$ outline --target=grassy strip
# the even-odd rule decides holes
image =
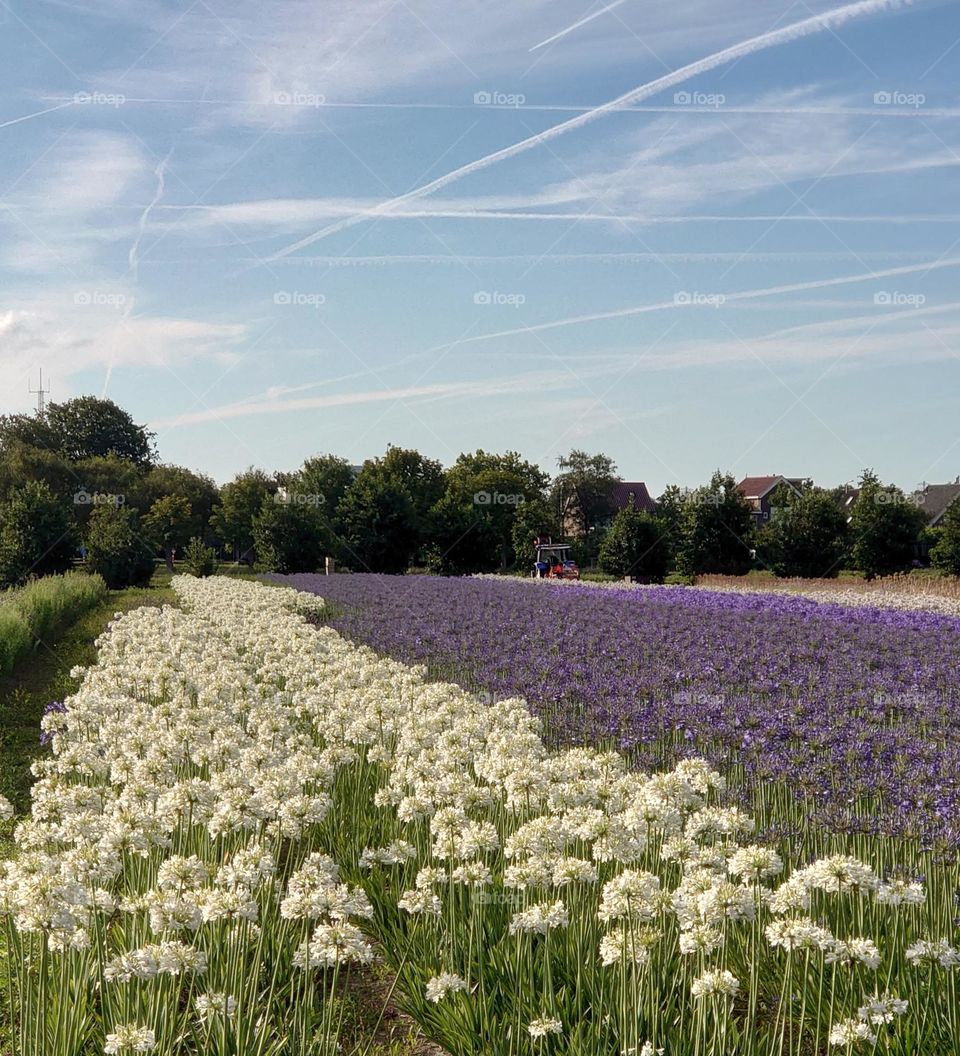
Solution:
[[[0,676],[0,793],[8,797],[19,812],[28,810],[31,783],[30,764],[39,751],[39,721],[46,706],[53,701],[61,700],[77,688],[78,681],[69,674],[74,666],[91,664],[96,658],[95,640],[105,629],[115,614],[143,605],[156,605],[175,602],[175,596],[169,585],[169,574],[163,570],[156,573],[150,587],[103,592],[93,606],[72,622],[58,638],[42,636],[34,652],[22,657],[10,671]],[[0,826],[0,840],[8,833]]]
[[[101,577],[79,572],[70,572],[64,575],[51,576],[40,579],[24,587],[0,593],[0,675],[9,674],[20,660],[33,649],[34,645],[53,635],[68,622],[94,606],[105,598],[107,589]]]

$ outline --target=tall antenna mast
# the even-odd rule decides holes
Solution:
[[[37,396],[37,414],[40,419],[44,418],[46,409],[45,402],[45,396],[50,394],[50,390],[43,387],[42,374],[42,368],[40,368],[39,377],[39,386],[37,390],[29,389],[30,393]]]

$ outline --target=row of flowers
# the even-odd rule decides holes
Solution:
[[[631,772],[620,754],[590,749],[548,750],[522,698],[490,702],[311,625],[324,603],[289,589],[228,580],[175,578],[183,608],[142,609],[115,620],[75,695],[43,720],[54,754],[36,763],[32,812],[16,826],[17,856],[0,867],[0,911],[6,930],[9,1015],[21,1056],[154,1053],[158,1056],[304,1056],[342,1051],[343,992],[375,956],[392,966],[405,1007],[450,1053],[502,1056],[551,1052],[602,1056],[799,1054],[872,1045],[890,1053],[959,1052],[954,970],[960,963],[947,910],[895,864],[893,840],[879,842],[874,865],[838,852],[801,865],[802,848],[756,843],[752,818],[726,798],[724,778],[703,760],[687,759],[665,774]]]

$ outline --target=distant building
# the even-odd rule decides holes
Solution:
[[[960,476],[954,482],[943,484],[929,484],[925,482],[911,497],[912,501],[927,514],[929,526],[936,527],[942,520],[950,506],[960,498]]]
[[[613,484],[608,495],[609,515],[611,519],[617,512],[628,507],[632,501],[636,508],[652,514],[656,512],[656,503],[650,495],[645,482],[636,482],[618,481]],[[565,538],[579,538],[583,533],[583,521],[575,493],[565,498],[562,510],[562,527]]]
[[[773,510],[770,502],[777,488],[782,485],[798,490],[810,482],[805,478],[788,478],[782,475],[746,476],[737,486],[737,490],[746,498],[752,509],[756,523],[760,526],[770,520]]]

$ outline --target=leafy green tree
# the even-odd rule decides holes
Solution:
[[[264,570],[285,574],[299,572],[314,572],[319,569],[327,552],[323,527],[319,522],[315,506],[298,502],[291,495],[278,493],[265,501],[252,523],[253,545],[257,555],[257,566]]]
[[[954,576],[960,576],[960,501],[954,501],[948,508],[940,524],[937,541],[930,551],[931,562],[934,567],[941,571]]]
[[[91,396],[83,396],[61,403],[51,403],[42,419],[35,415],[16,415],[0,418],[0,448],[16,441],[57,452],[74,461],[111,454],[142,467],[147,467],[155,461],[154,436],[144,427],[135,423],[131,415],[112,401]]]
[[[163,550],[167,569],[172,573],[174,569],[174,554],[177,548],[184,546],[191,537],[193,526],[192,510],[189,502],[180,495],[165,495],[154,502],[143,519],[144,528]]]
[[[852,555],[855,567],[871,578],[905,570],[916,557],[918,539],[926,521],[926,516],[917,504],[908,499],[899,488],[883,484],[873,470],[865,470],[859,482],[860,492],[851,514],[850,531],[852,542]]]
[[[495,570],[499,562],[499,540],[490,523],[472,502],[465,502],[448,492],[432,509],[430,538],[425,551],[426,565],[431,572],[440,575],[461,575]]]
[[[563,509],[570,524],[564,529],[575,535],[584,535],[594,528],[607,522],[611,516],[610,493],[613,485],[621,479],[614,461],[604,454],[591,454],[575,448],[568,455],[558,458],[558,473],[554,481],[553,490],[554,499],[559,509]]]
[[[21,487],[14,489],[0,505],[0,587],[22,584],[29,577],[62,572],[70,567],[76,544],[75,531],[70,508],[64,499],[55,495],[46,483],[41,481],[27,481]]]
[[[603,571],[619,577],[628,577],[645,582],[662,582],[667,570],[670,558],[668,543],[663,524],[657,518],[646,511],[638,509],[632,500],[628,506],[616,513],[600,548],[599,565]]]
[[[421,533],[422,527],[417,510],[407,489],[395,479],[383,474],[377,462],[367,462],[346,493],[338,509],[344,547],[344,561],[356,571],[399,573],[406,570],[424,539]]]
[[[760,532],[759,549],[764,560],[778,577],[836,577],[846,552],[847,518],[831,494],[813,486],[798,488],[781,485],[771,498],[771,518]]]
[[[446,475],[447,493],[453,501],[472,509],[474,520],[478,518],[484,522],[484,532],[475,534],[473,545],[479,545],[481,536],[495,547],[494,564],[504,569],[510,564],[513,548],[513,526],[528,503],[543,503],[549,478],[539,467],[525,460],[516,452],[497,454],[478,450],[470,454],[461,454]]]
[[[354,478],[354,471],[347,460],[333,454],[324,454],[307,459],[297,472],[279,477],[279,482],[290,490],[302,495],[313,496],[316,500],[313,504],[319,508],[330,518],[335,518],[338,506]]]
[[[235,562],[250,558],[254,545],[253,524],[265,501],[277,493],[277,484],[262,471],[251,467],[237,476],[221,488],[219,501],[212,511],[210,522],[211,528],[229,551],[233,552]]]
[[[681,542],[677,563],[678,571],[688,575],[715,573],[732,575],[745,574],[751,566],[753,555],[754,518],[749,502],[738,492],[733,476],[716,471],[708,485],[700,487],[685,497],[683,506]]]
[[[690,493],[675,485],[668,485],[657,500],[656,515],[665,539],[669,558],[668,571],[675,571],[681,558],[688,524],[687,510]]]
[[[219,500],[218,488],[211,478],[203,474],[196,473],[185,467],[168,464],[159,464],[151,468],[132,491],[132,504],[142,511],[148,511],[158,499],[170,496],[179,496],[189,503],[191,510],[191,526],[188,538],[195,535],[202,539],[206,536],[213,507]]]
[[[114,454],[103,456],[96,456],[71,463],[75,470],[76,480],[72,493],[75,517],[80,528],[84,530],[93,509],[96,505],[115,504],[130,506],[142,511],[137,499],[138,490],[142,478],[138,467]]]
[[[54,494],[70,503],[72,496],[83,483],[75,465],[58,453],[47,448],[34,446],[18,441],[0,445],[0,498],[29,481],[45,482]]]
[[[360,471],[351,483],[339,505],[338,513],[344,561],[353,569],[386,572],[403,572],[418,555],[425,560],[433,529],[432,511],[444,494],[445,482],[442,468],[438,462],[426,458],[414,450],[390,447],[382,457],[365,461]]]
[[[155,567],[152,544],[143,530],[138,512],[134,508],[112,503],[95,505],[88,522],[84,539],[86,553],[84,563],[87,570],[101,575],[112,590],[134,585],[142,585],[149,582]]]

